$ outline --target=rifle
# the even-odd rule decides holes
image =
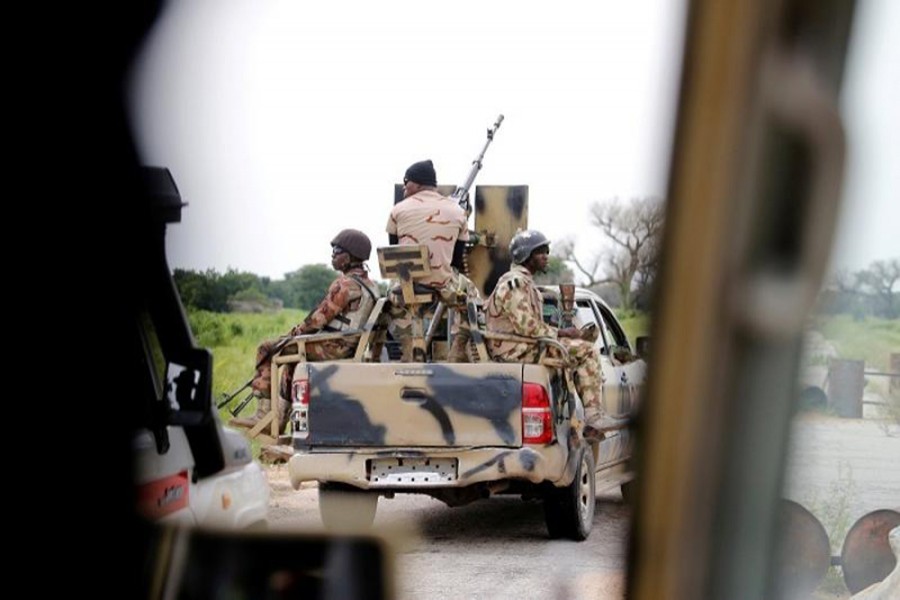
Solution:
[[[559,296],[560,328],[568,328],[574,326],[575,307],[575,284],[559,284],[560,295]]]
[[[560,328],[568,328],[576,326],[574,320],[577,311],[575,303],[575,284],[559,284],[560,293],[559,298],[560,322]],[[593,342],[596,340],[599,333],[596,323],[591,322],[581,328],[581,339]]]
[[[276,353],[285,347],[293,338],[292,336],[287,336],[274,345],[270,350],[256,365],[255,370],[257,370]],[[256,376],[255,372],[254,375],[244,384],[222,400],[217,406],[217,409],[221,409],[228,405],[233,399],[245,389],[251,385]],[[230,413],[236,417],[250,401],[253,397],[252,392],[247,397],[243,399],[235,409]]]
[[[487,130],[487,139],[484,146],[479,154],[472,163],[472,167],[463,185],[457,186],[451,196],[468,215],[471,209],[469,202],[469,191],[478,173],[482,167],[482,161],[489,145],[492,141],[495,133],[499,128],[504,118],[503,114],[500,114],[493,126]]]

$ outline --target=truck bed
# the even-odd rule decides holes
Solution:
[[[294,438],[295,448],[302,449],[317,447],[518,447],[522,445],[521,401],[524,365],[516,363],[457,364],[377,363],[307,363],[310,392],[309,411],[309,435],[304,439]]]

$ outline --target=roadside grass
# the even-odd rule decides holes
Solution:
[[[815,320],[815,328],[823,334],[826,339],[833,341],[841,358],[850,359],[865,360],[867,369],[885,372],[889,367],[889,354],[900,352],[900,319],[885,319],[870,317],[856,320],[847,314],[830,317],[818,316]]]
[[[871,317],[856,319],[848,315],[817,316],[814,322],[814,328],[821,332],[825,338],[833,343],[840,359],[865,360],[865,370],[885,373],[890,371],[890,354],[900,352],[900,319],[886,319]],[[878,375],[866,375],[866,389],[880,395],[887,402],[882,408],[882,415],[890,421],[900,425],[900,392],[889,393],[890,377]]]
[[[256,349],[260,342],[284,335],[306,315],[305,311],[293,309],[284,309],[273,313],[216,313],[205,311],[189,311],[188,316],[197,343],[211,351],[213,356],[213,401],[217,404],[226,396],[247,382],[254,375]],[[228,410],[234,407],[249,393],[249,389],[237,395],[228,406],[218,411],[225,424],[233,417]],[[256,409],[256,401],[252,400],[240,414],[251,415]]]

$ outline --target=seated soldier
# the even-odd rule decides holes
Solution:
[[[601,385],[605,379],[600,365],[598,352],[590,342],[582,339],[582,332],[574,327],[558,329],[544,322],[542,297],[533,280],[533,274],[546,271],[549,255],[549,240],[540,232],[532,230],[517,233],[509,245],[514,266],[508,272],[501,276],[485,305],[488,331],[534,338],[545,337],[556,339],[566,348],[570,359],[574,359],[577,364],[575,372],[575,385],[584,405],[586,425],[584,432],[585,437],[594,437],[605,431],[621,427],[624,421],[607,416],[602,404]],[[538,347],[536,343],[495,340],[488,340],[488,346],[493,359],[505,362],[536,362],[538,358]]]
[[[326,332],[359,329],[368,317],[380,293],[377,285],[368,278],[364,262],[369,259],[371,252],[371,241],[361,230],[345,229],[338,233],[332,241],[332,267],[341,273],[330,286],[325,296],[318,305],[302,322],[291,329],[289,336]],[[271,356],[274,347],[282,340],[267,340],[258,347],[256,360],[257,374],[250,385],[258,399],[257,413],[249,419],[232,422],[252,427],[271,410]],[[348,338],[306,342],[307,361],[321,361],[353,357],[358,340],[357,336]],[[287,399],[293,374],[293,364],[285,370],[281,386],[281,395]]]

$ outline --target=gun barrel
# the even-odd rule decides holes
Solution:
[[[487,138],[481,151],[472,163],[472,167],[463,185],[457,187],[451,196],[454,199],[465,209],[468,202],[467,196],[474,181],[482,167],[482,161],[487,150],[493,139],[494,135],[499,128],[504,119],[504,115],[500,114],[492,127],[487,130]]]

